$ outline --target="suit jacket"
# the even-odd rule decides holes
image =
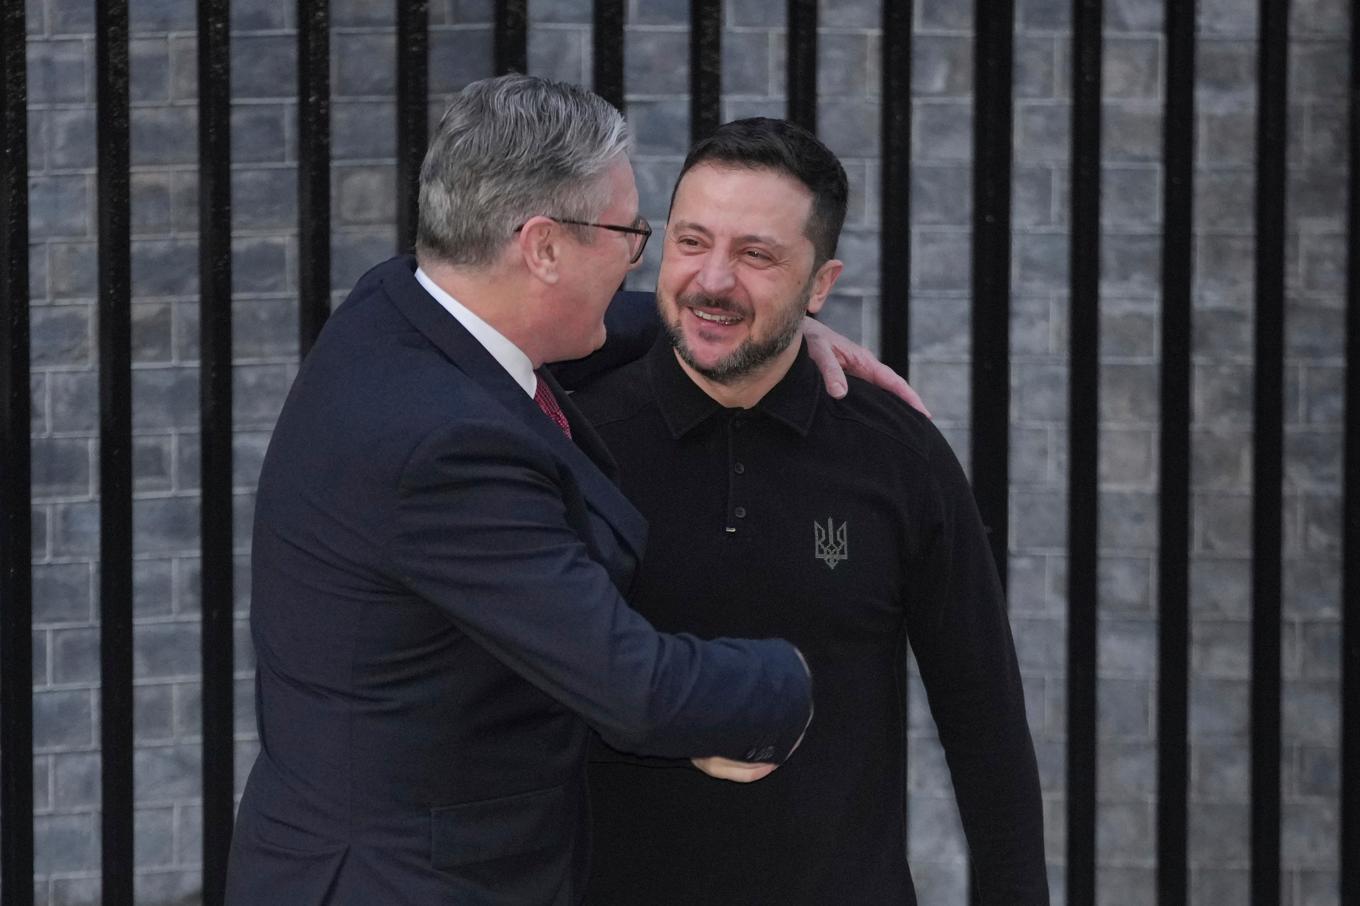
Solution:
[[[590,426],[559,392],[577,442],[569,441],[479,343],[414,281],[414,260],[404,257],[370,270],[328,322],[302,367],[281,413],[262,469],[255,511],[251,624],[257,663],[256,703],[261,749],[243,794],[229,868],[229,904],[571,904],[582,896],[589,852],[584,763],[589,726],[622,750],[671,756],[714,754],[765,761],[787,755],[807,720],[809,681],[792,647],[781,641],[701,640],[657,633],[623,601],[645,538],[645,522],[611,481],[612,462]]]

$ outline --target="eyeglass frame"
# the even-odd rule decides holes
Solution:
[[[647,220],[639,214],[636,220],[642,226],[629,226],[581,221],[572,219],[560,218],[544,215],[556,223],[599,228],[624,234],[641,236],[642,240],[630,259],[629,264],[634,264],[641,259],[653,230]],[[521,224],[515,228],[514,232],[519,233],[526,224]]]

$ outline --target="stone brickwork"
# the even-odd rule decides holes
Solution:
[[[28,0],[33,376],[35,805],[38,904],[64,906],[99,902],[98,624],[93,4],[89,0]],[[173,0],[133,0],[131,13],[137,901],[148,905],[198,902],[201,810],[199,800],[196,63],[194,5]],[[1191,885],[1193,903],[1214,906],[1248,901],[1250,481],[1256,5],[1250,0],[1201,2],[1195,191]],[[1109,906],[1155,903],[1155,706],[1161,104],[1166,67],[1159,0],[1112,0],[1106,5],[1102,287],[1098,853],[1100,902]],[[1284,902],[1289,906],[1336,904],[1347,16],[1346,0],[1298,0],[1292,5],[1287,298],[1284,682]],[[1054,903],[1064,903],[1066,342],[1071,5],[1066,0],[1017,0],[1015,40],[1010,607],[1042,776]],[[879,305],[911,302],[913,379],[966,464],[968,427],[973,9],[953,0],[918,0],[914,34],[911,210],[898,213],[913,232],[911,287],[879,287],[880,5],[872,0],[822,2],[818,71],[820,132],[843,159],[852,182],[841,256],[847,265],[825,320],[871,346],[877,346]],[[255,753],[247,613],[252,492],[271,426],[297,366],[295,4],[241,0],[232,4],[238,789]],[[339,300],[362,271],[395,250],[395,15],[389,3],[331,0],[333,296]],[[630,0],[625,80],[643,215],[664,223],[668,195],[688,143],[688,2]],[[920,683],[912,680],[910,856],[923,904],[965,904],[967,850]],[[783,4],[728,0],[723,34],[723,115],[783,114],[786,62]],[[465,82],[491,72],[491,2],[432,0],[430,4],[431,122]],[[590,0],[530,2],[529,70],[589,84],[592,51]],[[633,287],[653,286],[660,242],[630,278]]]

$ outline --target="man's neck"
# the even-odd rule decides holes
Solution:
[[[727,408],[751,409],[787,374],[796,359],[802,344],[801,332],[780,354],[760,367],[757,371],[729,382],[717,382],[698,372],[673,350],[682,369],[699,388],[721,405]]]
[[[539,307],[530,298],[534,290],[523,281],[495,266],[483,268],[463,268],[436,261],[421,260],[420,267],[434,283],[506,338],[527,355],[536,369],[544,363],[541,346],[541,330],[536,328],[534,317]]]

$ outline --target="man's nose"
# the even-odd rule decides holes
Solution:
[[[732,289],[735,283],[735,275],[728,256],[724,253],[716,249],[708,252],[696,277],[696,281],[701,289],[711,295],[720,295]]]

